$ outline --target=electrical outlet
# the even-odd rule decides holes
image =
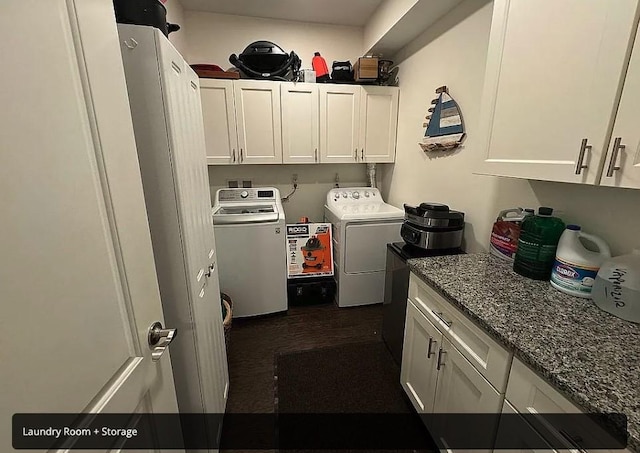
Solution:
[[[295,174],[295,172],[292,176],[292,184],[297,184],[298,180],[298,174]]]
[[[252,188],[252,181],[250,180],[242,180],[242,188]]]
[[[238,188],[239,186],[239,184],[237,180],[228,180],[227,183],[229,188]]]

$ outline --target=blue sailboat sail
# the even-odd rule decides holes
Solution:
[[[428,121],[423,140],[419,144],[424,151],[433,151],[454,149],[460,145],[465,137],[464,126],[461,113],[458,105],[451,97],[448,93],[446,87],[440,87],[435,91],[440,95],[431,103],[435,103],[434,107],[430,109],[431,115],[427,117]]]

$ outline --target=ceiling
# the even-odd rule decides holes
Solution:
[[[382,0],[230,0],[179,0],[185,10],[205,11],[226,14],[319,23],[339,25],[364,26]]]

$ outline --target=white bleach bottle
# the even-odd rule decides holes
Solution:
[[[592,289],[598,272],[603,262],[611,257],[609,246],[599,237],[582,232],[579,225],[568,225],[561,236],[557,248],[555,262],[553,266],[551,278],[551,285],[561,291],[574,296],[586,298],[592,298]],[[597,252],[589,250],[583,245],[582,240],[586,240],[597,247]]]
[[[597,275],[593,290],[593,300],[598,307],[616,316],[629,321],[640,323],[640,248],[635,248],[631,254],[616,257],[604,263]]]

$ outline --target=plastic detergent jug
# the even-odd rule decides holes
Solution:
[[[609,246],[599,237],[582,232],[579,225],[568,225],[560,238],[552,271],[551,280],[551,285],[562,292],[579,297],[590,298],[595,279],[602,263],[611,257]],[[584,239],[597,246],[598,252],[587,250],[580,240]]]
[[[623,319],[634,322],[640,322],[640,248],[636,248],[631,254],[615,257],[605,262],[600,269],[595,280],[592,294],[595,304],[603,310]]]
[[[523,209],[518,207],[504,210],[499,213],[496,221],[493,226],[490,239],[490,253],[498,257],[506,260],[513,261],[516,252],[521,229],[521,224],[525,217],[535,213],[532,209]]]
[[[538,280],[549,280],[555,258],[558,241],[564,230],[565,224],[561,219],[552,216],[553,209],[548,207],[540,207],[537,215],[526,217],[522,223],[517,249],[514,261],[513,270],[523,276]]]

